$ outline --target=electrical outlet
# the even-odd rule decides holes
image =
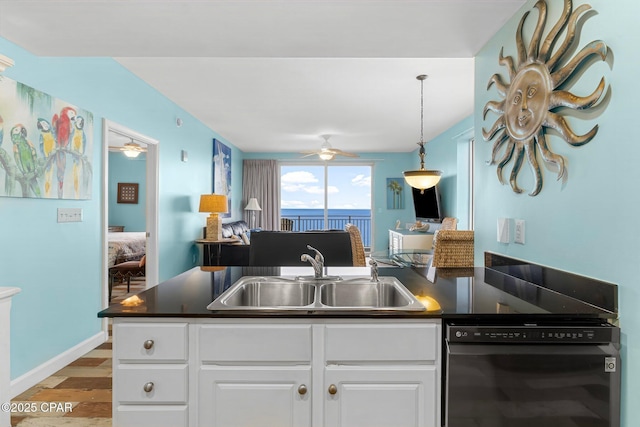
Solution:
[[[516,219],[518,220],[515,220],[515,233],[514,242],[520,244],[525,244],[525,221],[520,219]]]
[[[82,217],[82,208],[57,208],[57,223],[76,222],[82,222],[83,218]]]

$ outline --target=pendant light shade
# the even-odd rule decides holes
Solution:
[[[424,81],[427,77],[427,75],[420,75],[416,77],[421,83],[421,129],[419,145],[420,169],[411,171],[404,171],[403,173],[405,180],[410,186],[421,190],[421,194],[426,189],[433,187],[439,182],[442,172],[437,170],[426,170],[424,166],[424,160],[425,154],[423,134],[424,122],[423,118],[424,114],[423,91],[423,85]]]
[[[442,173],[441,171],[427,170],[417,170],[415,171],[404,171],[403,174],[406,181],[410,186],[422,190],[427,189],[432,187],[436,185],[439,181]]]

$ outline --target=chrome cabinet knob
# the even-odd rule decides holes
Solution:
[[[307,393],[307,389],[306,385],[303,384],[298,387],[298,393],[301,395],[305,395]]]
[[[337,393],[337,389],[336,385],[332,384],[331,384],[328,389],[329,394],[334,395]]]
[[[154,387],[154,383],[152,382],[148,382],[143,386],[143,390],[148,393],[152,391],[153,391]]]
[[[154,345],[154,341],[152,340],[146,340],[143,345],[145,349],[150,350]]]

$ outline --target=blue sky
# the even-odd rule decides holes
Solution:
[[[324,209],[325,165],[282,165],[281,170],[281,209]],[[328,183],[327,188],[329,209],[371,209],[371,166],[328,166]]]

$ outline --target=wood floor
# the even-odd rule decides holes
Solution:
[[[112,406],[112,344],[110,335],[109,340],[12,400],[14,408],[22,411],[12,412],[11,427],[111,427]],[[144,289],[145,284],[143,280],[132,280],[130,293],[127,293],[127,283],[114,286],[112,300],[113,304]]]

